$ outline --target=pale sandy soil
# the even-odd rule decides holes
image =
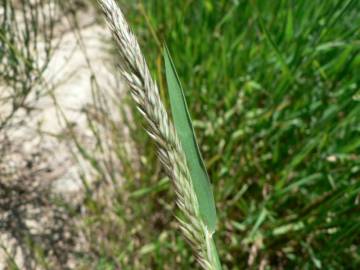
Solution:
[[[33,104],[36,109],[30,116],[20,110],[19,115],[25,119],[24,123],[21,127],[10,131],[11,142],[16,141],[15,150],[5,160],[6,170],[14,170],[20,180],[27,173],[28,163],[36,162],[35,156],[41,156],[41,174],[36,175],[42,179],[35,179],[33,184],[36,196],[44,190],[59,194],[72,203],[79,202],[84,190],[84,186],[78,175],[86,173],[91,180],[92,170],[88,164],[78,153],[70,136],[65,136],[68,132],[67,125],[71,124],[78,140],[95,154],[95,137],[89,129],[85,112],[94,105],[93,90],[94,90],[93,75],[100,86],[97,90],[107,97],[107,111],[110,117],[121,126],[121,121],[117,108],[124,93],[123,87],[118,78],[114,76],[113,68],[109,63],[109,57],[110,36],[106,28],[95,23],[93,19],[95,15],[91,11],[80,15],[80,27],[79,32],[65,29],[72,29],[72,26],[65,17],[59,24],[59,31],[63,32],[54,42],[59,44],[45,73],[49,94],[42,97]],[[40,234],[47,230],[51,230],[54,209],[47,204],[36,204],[22,210],[25,226],[32,233]],[[19,265],[26,265],[26,250],[16,246],[16,240],[13,232],[6,232],[0,231],[0,242],[5,249],[13,255]],[[0,222],[7,220],[11,223],[13,214],[10,210],[8,213],[0,213]],[[5,261],[6,255],[0,250],[0,269],[5,269]],[[124,134],[128,132],[126,127],[121,127]],[[111,152],[111,142],[107,150]],[[116,175],[120,183],[121,175]],[[105,156],[112,153],[101,153]],[[102,136],[106,137],[106,130]]]

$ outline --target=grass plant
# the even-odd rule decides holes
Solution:
[[[157,87],[150,74],[146,62],[135,37],[132,33],[121,11],[114,0],[101,0],[99,2],[103,10],[112,33],[118,44],[120,57],[122,59],[121,68],[121,73],[130,87],[132,95],[140,112],[148,122],[148,133],[152,139],[156,142],[158,149],[158,156],[166,171],[170,179],[172,179],[176,192],[176,202],[183,215],[179,220],[185,236],[191,245],[199,262],[204,269],[220,269],[217,259],[213,254],[212,234],[214,230],[202,219],[200,211],[199,198],[196,193],[182,146],[175,129],[166,112]]]

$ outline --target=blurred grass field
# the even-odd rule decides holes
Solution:
[[[360,125],[360,94],[359,90],[360,74],[360,3],[356,1],[236,1],[149,0],[145,1],[119,1],[141,44],[148,61],[166,99],[161,49],[164,40],[170,49],[182,81],[201,147],[213,185],[219,216],[219,226],[216,238],[224,269],[358,269],[360,265]],[[168,232],[172,228],[163,225],[159,229],[151,228],[152,244],[158,252],[146,253],[155,269],[162,269],[161,265],[169,264],[178,258],[175,269],[189,269],[187,248],[178,233]],[[143,152],[146,170],[142,170],[143,187],[147,186],[158,165],[151,148]],[[146,215],[151,215],[157,204],[164,204],[163,187],[149,197]],[[175,237],[172,242],[162,243],[160,235],[169,233]],[[143,137],[138,145],[148,145]]]

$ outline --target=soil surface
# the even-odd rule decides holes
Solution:
[[[66,221],[66,214],[49,203],[53,194],[59,195],[67,201],[73,204],[80,202],[84,192],[84,178],[91,180],[92,169],[86,160],[82,158],[74,144],[74,137],[87,149],[96,149],[96,137],[89,127],[88,112],[98,105],[99,97],[106,96],[106,111],[115,122],[121,123],[118,110],[119,101],[124,94],[122,83],[114,74],[110,56],[111,36],[104,25],[99,25],[94,19],[96,15],[92,9],[77,14],[76,28],[72,19],[64,16],[56,24],[57,35],[53,41],[56,47],[44,76],[47,85],[46,94],[33,99],[31,113],[19,111],[17,116],[23,119],[23,124],[17,128],[8,130],[2,141],[7,142],[6,156],[2,157],[2,172],[11,173],[12,179],[0,187],[0,206],[4,206],[0,213],[0,269],[6,269],[9,257],[14,257],[17,264],[25,269],[32,269],[31,261],[35,255],[27,251],[26,235],[31,235],[44,244],[49,256],[53,256],[59,265],[71,265],[72,258],[65,256],[67,248],[77,246],[71,237],[71,221]],[[120,183],[121,176],[117,175]]]

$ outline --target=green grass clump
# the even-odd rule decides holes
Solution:
[[[161,92],[165,93],[161,43],[164,39],[169,47],[183,85],[201,148],[213,186],[218,209],[219,225],[217,240],[221,259],[225,269],[241,269],[260,266],[293,268],[355,269],[360,266],[359,246],[360,236],[359,194],[360,190],[360,136],[359,71],[360,65],[359,44],[360,5],[358,1],[221,1],[140,0],[132,2],[119,1],[128,8],[128,19],[139,37],[149,64],[160,82]],[[155,160],[144,150],[146,166],[156,168]],[[161,257],[151,252],[151,260],[176,260],[173,256]],[[142,175],[143,179],[151,178],[152,170],[148,170]],[[169,227],[151,233],[158,235]],[[179,257],[178,266],[187,257]],[[165,244],[162,252],[172,249]],[[172,240],[174,245],[182,240]]]

